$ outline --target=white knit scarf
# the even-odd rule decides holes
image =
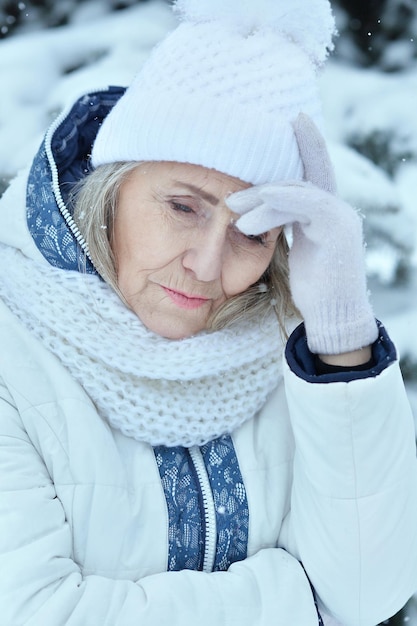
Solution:
[[[0,265],[3,269],[0,280],[0,296],[29,331],[36,336],[46,348],[53,352],[93,400],[100,415],[126,435],[153,445],[184,446],[201,445],[236,428],[258,412],[281,377],[282,342],[277,322],[272,312],[259,324],[241,322],[221,331],[207,332],[182,340],[168,340],[150,332],[120,300],[111,288],[95,276],[55,268],[46,263],[32,261],[16,249],[0,245]]]

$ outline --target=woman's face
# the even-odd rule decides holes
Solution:
[[[127,303],[147,328],[160,335],[172,339],[188,337],[208,328],[209,319],[225,301],[245,290],[260,278],[270,263],[280,229],[275,229],[260,237],[248,238],[233,225],[235,216],[224,203],[230,194],[250,186],[235,178],[200,166],[168,162],[153,162],[139,165],[122,184],[111,240],[111,246],[115,257],[118,286]]]

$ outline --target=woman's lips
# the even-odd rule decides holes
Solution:
[[[172,290],[166,287],[161,287],[170,298],[172,302],[181,308],[190,310],[198,308],[202,306],[208,302],[209,298],[207,298],[196,296],[188,295],[182,292]]]

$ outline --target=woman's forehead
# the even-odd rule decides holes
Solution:
[[[187,163],[164,161],[156,161],[139,164],[137,172],[142,175],[150,174],[161,182],[163,181],[179,187],[182,186],[189,189],[192,193],[200,192],[203,196],[205,192],[210,197],[209,189],[224,189],[225,193],[229,187],[231,192],[250,187],[251,185],[237,178],[210,168],[198,165]]]

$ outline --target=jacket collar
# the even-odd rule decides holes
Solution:
[[[111,87],[105,90],[95,91],[81,97],[58,117],[50,127],[34,160],[29,175],[26,195],[28,228],[37,247],[51,265],[67,270],[96,272],[89,258],[87,245],[72,218],[72,209],[68,201],[69,195],[74,186],[91,171],[90,156],[92,146],[101,123],[114,105],[125,91],[123,87]]]

